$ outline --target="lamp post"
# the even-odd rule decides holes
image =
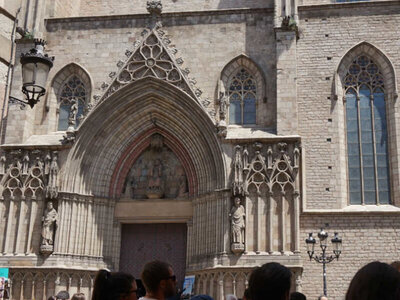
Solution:
[[[50,57],[46,54],[44,52],[45,41],[41,39],[35,39],[34,41],[35,47],[29,50],[29,52],[21,54],[20,62],[22,67],[22,76],[23,82],[22,91],[26,97],[26,100],[21,100],[14,97],[10,97],[10,100],[22,103],[23,105],[28,104],[32,108],[40,99],[40,97],[44,95],[46,91],[45,87],[47,79],[49,72],[53,65],[54,57]]]
[[[323,267],[323,292],[326,297],[327,295],[326,270],[326,264],[331,262],[336,259],[338,260],[341,253],[342,240],[339,237],[337,232],[334,233],[334,237],[331,240],[333,248],[333,255],[327,256],[326,251],[328,240],[328,234],[325,230],[321,228],[321,230],[318,234],[320,245],[322,252],[319,256],[314,254],[314,249],[316,241],[312,235],[314,234],[310,232],[308,237],[305,241],[307,246],[307,252],[311,261],[313,258],[317,263],[322,263]]]

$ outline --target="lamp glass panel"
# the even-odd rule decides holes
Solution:
[[[27,63],[23,65],[22,66],[22,71],[23,83],[24,85],[28,84],[33,83],[35,68],[35,64],[33,63]]]
[[[37,67],[35,84],[44,88],[45,88],[49,71],[50,69],[48,65],[41,63],[37,63]]]

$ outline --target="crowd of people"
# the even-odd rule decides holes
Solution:
[[[173,271],[172,266],[165,262],[159,261],[152,261],[145,265],[141,275],[141,280],[145,289],[137,285],[135,278],[129,274],[121,272],[110,272],[106,270],[100,270],[97,274],[91,300],[178,300],[181,294],[177,293],[177,278]],[[400,300],[400,260],[390,264],[375,261],[363,266],[354,276],[347,290],[345,300]],[[246,300],[307,300],[306,296],[299,292],[290,293],[292,273],[288,268],[278,263],[267,263],[254,269],[249,278],[248,287],[239,299]],[[86,300],[82,293],[74,294],[71,299],[67,291],[61,291],[54,297],[49,298],[49,300]],[[194,295],[189,300],[214,300],[209,295]],[[226,300],[237,300],[236,295],[227,295]],[[322,295],[317,300],[328,300],[327,295]]]

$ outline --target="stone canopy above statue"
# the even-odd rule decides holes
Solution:
[[[151,137],[151,141],[149,147],[140,155],[131,168],[126,179],[123,194],[125,198],[140,199],[180,198],[188,196],[188,187],[186,175],[183,167],[179,160],[172,150],[163,143],[163,136],[156,134]]]

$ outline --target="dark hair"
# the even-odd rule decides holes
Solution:
[[[85,295],[82,293],[76,293],[72,296],[71,300],[86,300]]]
[[[135,280],[133,276],[127,273],[119,272],[112,273],[107,270],[99,270],[95,279],[92,297],[92,300],[120,300],[122,296],[128,295],[131,292],[132,284]]]
[[[371,300],[400,300],[400,272],[399,272],[388,264],[376,261],[368,264],[363,267],[356,273],[351,282],[346,295],[346,300],[366,299]]]
[[[290,300],[306,300],[306,296],[303,294],[299,292],[294,292],[290,294]]]
[[[157,292],[161,280],[167,279],[170,275],[169,270],[171,267],[168,263],[156,260],[155,261],[149,262],[144,266],[141,276],[142,281],[147,291],[152,292]]]
[[[50,300],[57,300],[55,296],[51,296],[47,299]]]
[[[396,270],[400,271],[400,261],[395,261],[390,264],[390,265],[396,269]]]
[[[61,291],[57,293],[56,298],[57,299],[65,300],[70,299],[70,295],[69,295],[68,291]]]
[[[289,292],[291,283],[291,273],[289,269],[282,265],[278,263],[268,263],[254,269],[250,276],[249,283],[249,288],[250,296],[251,300],[280,300],[284,299]]]
[[[250,294],[250,292],[248,288],[246,288],[244,292],[243,298],[247,299],[245,300],[250,300],[251,299]]]

